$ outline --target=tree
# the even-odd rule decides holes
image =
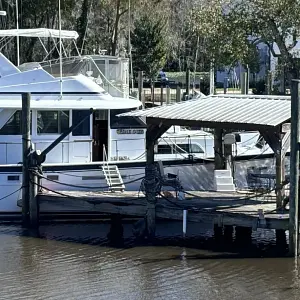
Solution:
[[[212,0],[208,3],[204,0],[202,0],[200,4],[194,10],[190,12],[190,19],[194,28],[194,29],[201,38],[205,47],[204,49],[209,60],[214,62],[216,67],[234,66],[238,62],[244,63],[249,54],[253,49],[249,40],[249,36],[245,34],[243,30],[240,29],[240,24],[233,22],[231,15],[228,13],[231,11],[230,4],[230,0]]]
[[[163,67],[166,61],[167,49],[167,44],[165,36],[165,24],[161,18],[157,19],[150,18],[148,15],[144,15],[138,20],[134,24],[135,28],[132,35],[131,39],[132,51],[134,65],[133,66],[135,72],[139,70],[144,71],[146,76],[152,80],[157,76],[159,69]]]
[[[77,31],[79,36],[77,44],[78,49],[81,49],[81,52],[83,52],[83,49],[86,35],[87,31],[88,21],[90,5],[91,5],[91,0],[83,0],[82,2],[81,13],[78,19],[77,20]]]
[[[280,57],[283,62],[290,77],[290,80],[293,76],[295,78],[299,76],[299,62],[293,50],[294,50],[298,42],[300,26],[300,5],[299,1],[291,0],[251,0],[233,4],[230,16],[236,23],[241,21],[242,29],[245,34],[249,34],[255,38],[255,43],[265,43],[275,57]],[[275,43],[278,47],[280,53],[275,53],[274,48]]]
[[[251,54],[251,48],[253,44],[265,43],[275,57],[279,56],[284,63],[285,67],[291,78],[299,77],[299,60],[296,56],[294,51],[298,41],[300,26],[300,8],[299,1],[291,0],[249,0],[245,1],[227,0],[211,0],[208,6],[206,1],[202,0],[202,5],[199,5],[199,10],[193,13],[193,18],[197,20],[195,29],[205,38],[207,51],[211,52],[211,59],[215,60],[217,64],[228,64],[235,61],[245,62],[247,57]],[[273,44],[277,45],[280,53],[275,53]]]

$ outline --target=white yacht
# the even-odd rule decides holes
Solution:
[[[48,154],[43,165],[44,178],[40,184],[45,188],[58,191],[69,190],[107,190],[117,183],[116,189],[139,190],[144,171],[145,159],[145,141],[146,125],[142,119],[122,118],[117,117],[119,113],[141,108],[141,102],[128,96],[128,63],[126,59],[110,57],[106,55],[77,57],[63,61],[70,66],[65,70],[64,76],[58,75],[57,62],[29,63],[16,67],[0,53],[0,211],[20,211],[17,202],[21,196],[22,177],[21,173],[22,149],[21,124],[21,92],[31,92],[31,131],[33,148],[42,151],[63,133],[67,128],[83,119],[89,112],[90,108],[94,109],[93,114]],[[185,129],[178,127],[173,127],[161,137],[157,144],[155,158],[163,161],[167,172],[178,174],[185,190],[213,189],[213,135],[207,131]],[[256,142],[259,138],[258,133],[242,133],[241,141],[235,144],[234,155],[238,156],[251,155],[255,157],[270,150],[256,147]],[[238,176],[237,181],[241,187],[245,185],[247,168],[258,163],[254,160],[236,166]],[[24,36],[45,36],[58,37],[57,31],[44,29],[36,32],[23,31]],[[202,159],[200,164],[190,164],[191,157],[195,160]],[[74,71],[73,66],[80,63],[85,66]],[[5,32],[0,31],[0,36],[17,34]],[[111,84],[108,74],[115,78]],[[70,32],[63,32],[63,36],[68,37]],[[266,160],[266,164],[272,165],[272,160]],[[60,207],[51,207],[50,209],[64,209]],[[172,166],[180,161],[180,166]],[[109,90],[109,95],[102,86]]]

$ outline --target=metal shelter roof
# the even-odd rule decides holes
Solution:
[[[162,121],[165,120],[173,124],[181,125],[185,122],[198,123],[212,128],[226,126],[232,128],[238,127],[241,129],[255,127],[275,127],[284,123],[289,122],[291,115],[291,104],[289,96],[243,95],[212,95],[198,99],[186,101],[174,104],[157,107],[143,110],[133,111],[119,115],[119,116],[142,117],[146,117],[150,122],[158,119]]]

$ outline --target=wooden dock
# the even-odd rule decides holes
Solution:
[[[260,228],[282,230],[288,230],[289,215],[287,210],[276,211],[276,200],[251,199],[247,194],[241,193],[198,192],[193,192],[193,195],[186,195],[186,200],[180,200],[171,197],[157,198],[157,202],[155,206],[155,215],[157,219],[183,220],[183,210],[187,210],[187,222],[208,223],[221,227],[226,226],[233,226],[246,227],[253,230]],[[115,193],[103,192],[64,191],[60,195],[50,192],[38,193],[38,200],[41,212],[46,209],[55,208],[60,208],[60,210],[76,210],[101,213],[112,215],[118,215],[122,217],[136,217],[144,218],[147,212],[147,202],[145,197],[142,193],[132,192]]]

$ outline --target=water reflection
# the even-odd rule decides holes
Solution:
[[[203,249],[200,245],[192,247],[167,246],[165,240],[161,234],[157,247],[142,245],[133,247],[130,231],[131,226],[124,226],[125,248],[108,247],[106,236],[110,225],[90,225],[86,224],[78,225],[68,225],[42,226],[40,230],[40,238],[36,238],[33,234],[18,227],[0,227],[0,271],[1,299],[137,299],[141,300],[160,299],[220,299],[224,300],[245,299],[299,299],[299,279],[298,268],[293,259],[283,258],[238,258],[238,253],[227,253]],[[203,238],[209,240],[210,236]]]

